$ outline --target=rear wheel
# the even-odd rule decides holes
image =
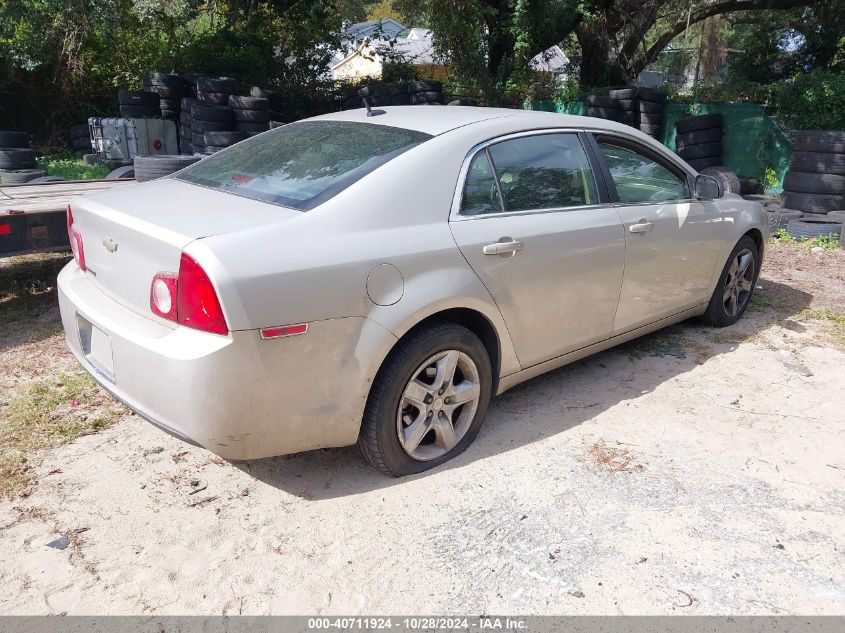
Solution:
[[[751,299],[759,271],[759,252],[755,241],[748,236],[743,236],[734,248],[726,263],[703,318],[710,324],[717,327],[723,327],[735,324],[745,311]]]
[[[425,326],[405,338],[386,360],[375,381],[368,401],[357,445],[364,459],[378,470],[397,477],[428,470],[463,452],[476,436],[484,418],[491,395],[492,373],[489,357],[484,346],[475,334],[463,327],[449,322],[439,322]]]

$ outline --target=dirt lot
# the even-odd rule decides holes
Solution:
[[[251,463],[228,463],[166,435],[119,406],[93,386],[64,349],[51,283],[62,256],[7,262],[0,266],[0,495],[0,614],[352,613],[842,614],[845,604],[845,250],[813,252],[805,245],[773,245],[750,313],[735,327],[716,331],[692,322],[677,326],[531,381],[495,400],[479,439],[463,456],[427,475],[389,480],[365,467],[351,449],[323,451]]]

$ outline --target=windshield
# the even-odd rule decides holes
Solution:
[[[312,209],[335,195],[378,167],[418,144],[430,139],[431,135],[416,131],[374,124],[340,121],[313,121],[292,124],[260,134],[216,154],[179,172],[178,179],[223,191],[302,210]]]

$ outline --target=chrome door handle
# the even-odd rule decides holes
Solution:
[[[654,229],[654,224],[644,219],[642,219],[637,223],[630,225],[629,230],[632,233],[645,233],[649,232]]]
[[[511,240],[513,241],[502,241],[487,245],[483,247],[483,253],[486,255],[512,255],[523,249],[523,243],[520,241]]]

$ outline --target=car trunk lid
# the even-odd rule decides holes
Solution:
[[[75,226],[81,231],[88,274],[92,281],[126,304],[142,313],[151,313],[149,306],[150,285],[156,272],[178,272],[182,250],[193,240],[287,220],[300,216],[301,212],[212,190],[173,179],[166,179],[73,199],[71,203]]]

